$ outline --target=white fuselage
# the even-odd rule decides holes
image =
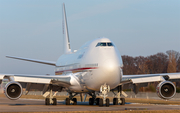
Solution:
[[[70,89],[73,91],[78,91],[76,92],[83,91],[87,91],[86,89],[90,90],[99,91],[101,85],[105,84],[109,85],[111,89],[117,87],[120,82],[122,78],[122,69],[121,69],[123,65],[121,57],[117,48],[111,40],[103,37],[104,38],[98,38],[87,43],[83,45],[80,49],[75,52],[67,54],[62,55],[58,60],[56,64],[56,68],[55,71],[56,75],[66,74],[70,74],[71,73],[73,80],[74,79],[79,76],[74,76],[72,76],[78,74],[76,73],[87,73],[81,76],[81,81],[83,81],[83,88],[81,82],[78,80],[75,81],[77,82],[73,84],[75,85]]]

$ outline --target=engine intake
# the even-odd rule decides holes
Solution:
[[[157,94],[160,98],[165,99],[170,99],[174,97],[176,93],[176,89],[175,85],[171,82],[169,81],[164,81],[160,83],[159,83],[156,88]]]
[[[10,81],[12,82],[7,83],[4,88],[4,92],[5,96],[12,100],[15,100],[20,98],[22,94],[22,87],[20,83],[14,81]]]

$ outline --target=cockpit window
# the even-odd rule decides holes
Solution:
[[[108,46],[112,46],[114,45],[110,42],[108,42],[107,44]]]
[[[106,42],[108,43],[104,42],[99,42],[96,46],[96,47],[101,46],[115,46],[110,42]]]
[[[99,46],[106,46],[106,43],[101,43],[101,42],[97,44],[96,47]]]

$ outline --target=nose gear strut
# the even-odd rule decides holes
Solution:
[[[100,94],[101,92],[100,96],[103,97],[103,102],[100,98],[99,102],[99,106],[100,104],[102,107],[104,102],[108,108],[109,104],[109,98],[105,98],[108,96],[107,93],[110,92],[110,86],[108,85],[106,85],[106,82],[103,86],[102,84],[100,88]]]

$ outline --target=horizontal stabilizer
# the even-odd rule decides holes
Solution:
[[[38,63],[49,65],[56,66],[56,62],[50,61],[39,60],[26,58],[18,57],[10,56],[6,56],[7,58],[11,58],[21,60],[33,62]]]

